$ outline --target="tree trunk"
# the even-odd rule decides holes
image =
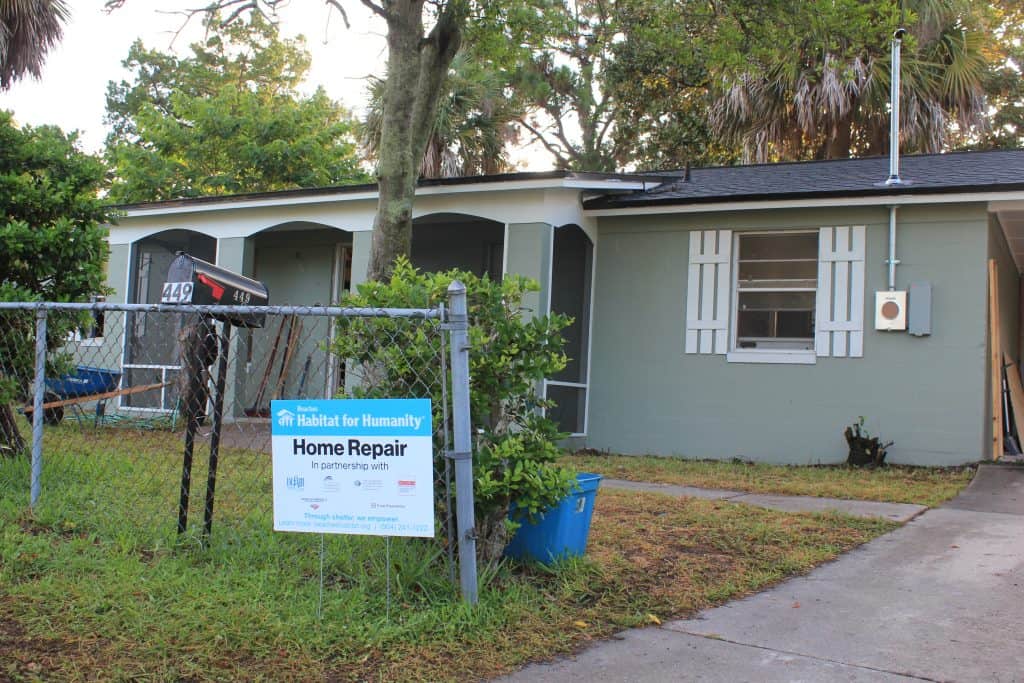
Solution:
[[[837,123],[825,143],[824,158],[829,159],[849,159],[850,153],[852,130],[852,120],[848,117]]]
[[[17,421],[17,413],[10,404],[0,404],[0,456],[13,457],[27,454],[27,445],[20,431]]]
[[[477,549],[478,560],[486,564],[493,564],[500,560],[510,540],[506,522],[508,515],[507,508],[489,516],[478,518],[476,523]]]
[[[395,0],[384,3],[388,30],[388,75],[385,83],[378,172],[379,200],[373,230],[368,280],[384,280],[390,276],[396,258],[411,253],[412,210],[419,169],[423,159],[447,70],[460,45],[462,24],[466,13],[465,0],[449,0],[429,35],[424,37],[422,19],[424,0]]]

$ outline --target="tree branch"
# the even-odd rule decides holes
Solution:
[[[561,148],[549,142],[542,133],[532,126],[524,119],[518,119],[517,123],[523,127],[534,136],[535,140],[540,142],[562,165],[568,165],[569,160],[565,156]]]
[[[347,13],[342,5],[336,0],[325,0],[325,4],[330,8],[332,7],[336,9],[340,14],[345,25],[346,29],[352,29],[348,18]]]
[[[383,18],[388,19],[388,13],[382,6],[378,5],[370,0],[360,0],[361,3],[368,8],[373,12]]]

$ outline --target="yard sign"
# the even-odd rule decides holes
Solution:
[[[279,400],[271,401],[274,529],[280,531],[391,536],[434,536],[434,515],[431,405],[428,399],[333,400]]]

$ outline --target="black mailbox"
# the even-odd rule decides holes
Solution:
[[[172,304],[262,306],[268,305],[268,290],[263,283],[240,275],[182,252],[177,252],[177,256],[169,267],[166,281],[161,294],[161,303]],[[240,327],[253,328],[264,327],[265,314],[216,314],[214,318]]]

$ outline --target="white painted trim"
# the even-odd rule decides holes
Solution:
[[[344,274],[345,250],[352,248],[339,242],[335,244],[332,266],[331,281],[330,306],[338,305],[340,298]],[[331,353],[326,353],[325,399],[330,399],[335,389],[337,363],[333,360]],[[328,339],[333,341],[336,332],[337,324],[336,318],[332,316],[329,320],[328,329]]]
[[[294,196],[276,196],[247,199],[236,199],[226,198],[222,201],[205,201],[191,204],[186,200],[171,206],[127,207],[123,210],[129,218],[215,211],[320,204],[333,204],[359,201],[378,200],[377,190],[360,191]],[[545,179],[440,185],[417,188],[415,197],[464,194],[484,192],[551,189],[616,190],[633,191],[651,189],[660,185],[659,180],[631,181],[614,179],[592,180],[570,178],[552,179]]]
[[[729,362],[755,362],[804,363],[799,360],[779,360],[770,355],[770,360],[747,360],[747,356],[755,356],[759,354],[814,354],[815,350],[772,349],[768,348],[744,349],[738,348],[738,296],[740,292],[739,275],[740,251],[739,241],[741,237],[764,235],[770,236],[791,235],[819,235],[819,257],[815,259],[801,259],[801,261],[817,263],[820,284],[821,268],[821,229],[786,228],[782,230],[767,231],[763,230],[742,230],[733,232],[731,264],[733,271],[730,283],[731,313],[729,317],[729,330],[728,343],[729,354],[741,354],[744,359],[728,358]],[[820,296],[820,288],[767,288],[745,289],[744,292],[815,292],[815,341],[819,334],[818,321],[824,319],[821,314],[822,300]],[[787,260],[793,262],[798,260]]]
[[[555,232],[558,228],[554,225],[548,225],[549,233],[549,238],[547,266],[546,307],[544,313],[550,315],[552,311],[551,305],[553,281],[554,259],[554,238]]]
[[[98,347],[104,345],[104,336],[94,337],[85,339],[79,338],[78,339],[72,338],[67,342],[76,344],[80,347]],[[77,332],[73,334],[77,337]]]
[[[502,277],[503,279],[508,272],[508,257],[509,249],[510,223],[504,223],[503,244],[502,273]]]
[[[685,317],[686,332],[684,353],[723,354],[728,351],[728,330],[730,321],[733,241],[732,230],[690,230],[687,295],[687,307]]]
[[[131,293],[130,288],[131,277],[133,272],[133,264],[136,254],[138,241],[128,242],[128,255],[125,276],[125,287],[123,291],[123,295],[124,303],[135,303],[130,300]],[[125,363],[127,359],[127,339],[130,333],[127,322],[129,314],[127,312],[122,314],[121,322],[122,328],[120,338],[120,359],[119,364],[123,373]],[[122,408],[122,401],[123,397],[119,396],[117,402],[117,409]]]
[[[584,390],[584,401],[583,432],[572,432],[569,436],[578,437],[584,437],[588,434],[590,395],[590,382],[592,363],[593,318],[596,275],[597,243],[578,224],[577,227],[591,243],[590,287],[587,337],[586,360],[586,376],[584,382],[570,382],[544,379],[544,398],[547,399],[547,386],[561,386],[580,389]],[[554,247],[553,243],[554,231],[558,229],[553,226],[551,232],[552,237],[549,276],[549,297],[548,314],[552,313],[550,302],[551,290],[551,284],[553,280],[554,260]]]
[[[596,240],[591,239],[591,249],[590,289],[588,323],[587,352],[587,365],[584,407],[584,419],[583,432],[580,436],[585,436],[589,430],[590,384],[591,386],[592,351],[594,308],[597,267],[597,244]]]
[[[849,357],[863,357],[864,261],[866,257],[866,229],[864,225],[821,227],[819,231],[819,272],[815,327],[815,351],[818,356]]]
[[[950,204],[1009,201],[1007,202],[1024,201],[1024,191],[1007,192],[958,193],[945,193],[914,195],[877,195],[865,197],[813,198],[746,201],[728,201],[657,206],[641,206],[625,208],[583,210],[583,215],[592,217],[703,213],[710,212],[764,210],[806,208],[822,208],[872,206],[887,207],[893,205]]]
[[[731,363],[760,363],[783,364],[816,364],[816,356],[814,350],[798,351],[775,351],[760,349],[756,350],[734,350],[726,354],[727,361]]]
[[[122,368],[133,369],[149,369],[172,370],[181,370],[181,365],[159,364],[124,364]]]
[[[159,402],[162,407],[165,404],[167,396],[167,388],[166,384],[168,371],[181,371],[181,365],[137,364],[128,364],[122,363],[122,382],[123,380],[123,374],[130,369],[160,369],[161,382],[165,385],[160,387],[160,397]],[[175,409],[139,407],[130,406],[123,404],[128,395],[118,395],[117,410],[172,414]],[[123,337],[127,338],[127,333]]]

